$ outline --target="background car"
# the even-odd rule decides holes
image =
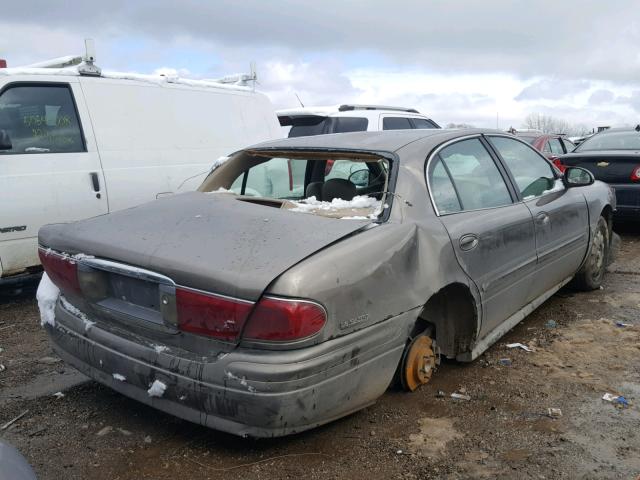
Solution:
[[[441,128],[438,124],[429,118],[421,114],[415,109],[409,108],[386,106],[345,104],[338,107],[321,107],[280,110],[276,112],[282,127],[290,127],[287,133],[289,137],[309,136],[321,134],[408,129],[428,129]]]
[[[563,168],[558,160],[559,156],[571,152],[575,148],[575,144],[563,135],[557,134],[547,134],[534,130],[515,130],[513,129],[509,132],[526,141],[543,154],[563,172]]]
[[[396,375],[407,391],[429,382],[441,355],[461,361],[472,361],[571,279],[582,289],[600,288],[609,256],[614,199],[611,189],[582,168],[567,168],[563,177],[537,150],[515,137],[489,129],[448,130],[430,129],[299,137],[263,143],[237,152],[210,174],[197,191],[164,198],[142,206],[75,223],[44,226],[40,232],[40,255],[47,274],[37,292],[44,323],[56,353],[83,373],[134,399],[188,420],[239,435],[262,437],[285,435],[312,428],[370,405],[385,391]],[[246,187],[256,168],[285,160],[304,172],[283,195],[266,188],[259,197],[246,195]],[[287,169],[273,168],[265,184],[290,182]],[[332,178],[325,168],[330,159],[350,173],[348,178]]]
[[[614,217],[619,220],[639,222],[640,218],[640,124],[634,128],[607,129],[588,138],[571,153],[562,156],[557,160],[564,166],[578,166],[589,170],[597,179],[610,184],[614,188],[617,199],[617,209]]]

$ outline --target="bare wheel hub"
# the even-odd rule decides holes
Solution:
[[[401,378],[403,387],[409,391],[413,391],[421,385],[428,383],[437,365],[437,359],[434,350],[433,340],[427,335],[423,334],[414,338],[407,350],[403,361]]]

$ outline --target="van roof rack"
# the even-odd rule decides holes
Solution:
[[[338,110],[341,111],[364,110],[387,110],[404,112],[413,113],[419,113],[416,109],[390,106],[374,105],[350,104],[344,104],[339,106]]]
[[[94,64],[95,60],[95,45],[93,39],[85,39],[85,55],[81,56],[67,56],[59,57],[27,65],[23,68],[64,68],[76,66],[78,67],[78,72],[82,75],[101,76],[101,69]]]

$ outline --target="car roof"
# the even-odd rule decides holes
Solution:
[[[270,149],[277,150],[335,150],[381,152],[395,152],[405,146],[418,140],[431,139],[433,146],[456,138],[483,133],[506,135],[503,131],[491,129],[477,129],[422,129],[374,131],[332,134],[302,137],[286,138],[261,143],[248,148],[250,150]]]

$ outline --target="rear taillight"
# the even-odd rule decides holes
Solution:
[[[634,168],[631,174],[631,178],[630,176],[631,181],[637,182],[640,181],[640,165],[638,165],[638,166]]]
[[[563,164],[562,163],[560,158],[556,158],[552,160],[552,163],[560,170],[563,174],[567,167]]]
[[[248,316],[253,307],[254,303],[179,287],[176,290],[176,306],[178,322],[178,328],[183,331],[212,337],[223,340],[230,341],[238,339]]]
[[[256,306],[250,318],[243,334],[243,338],[249,340],[286,341],[299,340],[313,335],[320,331],[326,322],[326,313],[323,307],[318,304],[304,300],[298,300],[270,297],[263,297]]]
[[[6,60],[2,59],[0,59],[0,68],[7,68],[7,64]]]
[[[72,293],[78,295],[81,293],[77,271],[77,263],[73,258],[40,248],[39,255],[41,263],[45,271],[53,283],[64,293]]]

